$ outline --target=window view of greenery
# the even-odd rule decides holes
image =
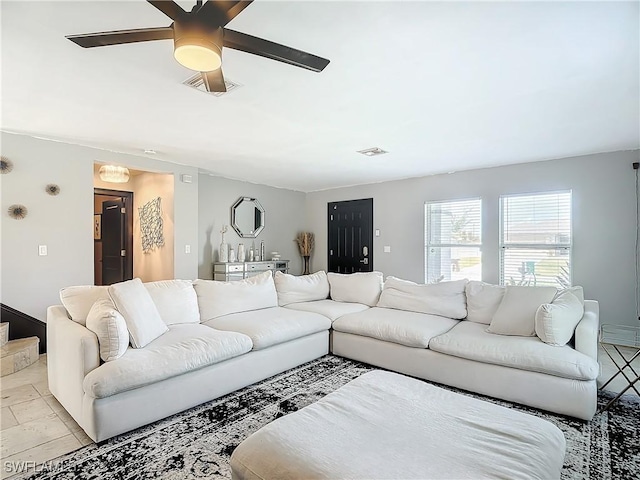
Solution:
[[[571,192],[559,192],[528,195],[501,196],[501,285],[518,285],[567,287],[571,285]]]
[[[476,199],[445,202],[426,202],[425,207],[425,256],[426,262],[425,283],[431,283],[461,279],[480,280],[482,276],[481,261],[481,199]]]

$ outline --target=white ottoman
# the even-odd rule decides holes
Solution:
[[[448,391],[395,373],[375,371],[361,376],[315,403],[270,423],[242,442],[232,454],[231,463],[233,479],[261,479],[459,479],[498,478],[513,479],[559,479],[565,452],[565,440],[561,431],[550,423],[536,417]]]

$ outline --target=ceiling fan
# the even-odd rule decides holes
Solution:
[[[203,4],[202,0],[198,0],[189,13],[172,0],[146,0],[174,21],[167,27],[134,29],[65,36],[70,40],[80,46],[85,48],[159,40],[173,39],[174,43],[174,57],[180,64],[194,71],[200,71],[207,91],[212,92],[225,92],[226,88],[221,66],[222,48],[226,47],[264,57],[317,72],[321,71],[329,64],[328,60],[309,53],[236,31],[224,27],[254,0],[210,0]]]

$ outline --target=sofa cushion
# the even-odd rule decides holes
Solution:
[[[332,322],[327,318],[315,313],[299,311],[278,307],[265,309],[232,314],[206,321],[204,325],[221,330],[239,332],[249,337],[252,341],[254,350],[258,350],[282,343],[325,330],[329,330]]]
[[[208,280],[195,280],[193,284],[197,295],[201,321],[202,322],[230,314],[278,306],[278,299],[272,275],[269,270],[258,275],[242,280],[225,282]]]
[[[330,296],[332,300],[340,302],[359,303],[371,306],[375,306],[379,299],[383,283],[383,274],[380,272],[359,272],[350,274],[327,273],[327,277],[330,285]]]
[[[110,297],[117,309],[125,319],[130,336],[131,345],[135,348],[142,348],[163,334],[168,330],[167,326],[163,321],[149,293],[139,278],[111,285],[108,290]]]
[[[436,315],[442,316],[454,319],[464,319],[467,315],[465,292],[465,287],[468,281],[463,280],[430,284],[419,284],[389,276],[384,283],[384,287],[377,305],[379,307],[389,308]]]
[[[484,363],[495,364],[525,370],[534,371],[566,378],[578,380],[595,380],[599,372],[598,363],[590,357],[579,352],[568,346],[559,347],[549,346],[536,337],[512,336],[495,335],[487,332],[484,325],[472,322],[461,322],[445,334],[432,338],[429,344],[430,350]]]
[[[279,306],[285,306],[293,303],[306,302],[326,299],[329,295],[329,284],[326,273],[323,270],[310,275],[296,276],[276,271],[275,273],[274,280],[277,293]]]
[[[545,343],[556,346],[562,346],[567,344],[573,336],[576,328],[584,313],[584,296],[582,287],[575,287],[563,291],[562,290],[550,304],[544,304],[539,307],[536,313],[535,320],[535,331],[537,336]]]
[[[333,330],[341,332],[364,336],[416,348],[427,348],[432,337],[439,335],[449,330],[456,325],[459,321],[440,316],[378,307],[374,307],[365,311],[342,316],[333,322]]]
[[[83,389],[88,396],[95,398],[103,398],[164,380],[244,354],[251,350],[251,340],[246,336],[239,333],[218,331],[200,324],[177,324],[169,327],[168,332],[141,349],[130,349],[119,359],[106,363],[88,373],[83,381]],[[150,407],[154,399],[149,399]]]
[[[465,288],[467,311],[467,320],[474,322],[481,323],[489,325],[503,298],[506,287],[498,285],[494,285],[479,281],[469,281]]]
[[[366,305],[357,303],[337,302],[329,299],[308,302],[294,303],[290,304],[285,307],[291,309],[317,313],[326,317],[333,321],[347,314],[359,312],[370,309],[370,307]]]
[[[504,296],[499,306],[492,319],[487,331],[494,334],[520,336],[535,336],[535,315],[539,306],[546,303],[550,303],[557,293],[557,289],[553,287],[507,286]]]
[[[61,289],[59,293],[60,299],[68,314],[71,319],[83,325],[86,325],[86,319],[90,310],[96,301],[102,299],[109,299],[108,286],[95,286],[88,285],[84,286],[72,286]]]
[[[197,296],[193,287],[192,281],[175,279],[177,280],[166,280],[146,283],[144,284],[157,308],[160,315],[165,324],[169,325],[183,323],[199,323],[200,319]]]
[[[126,351],[129,345],[129,334],[126,323],[122,315],[118,312],[110,299],[101,299],[96,301],[86,317],[86,327],[90,330],[95,333],[98,338],[100,358],[106,362],[115,360],[123,355]]]

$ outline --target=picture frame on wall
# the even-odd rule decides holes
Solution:
[[[101,240],[101,219],[102,215],[100,214],[94,214],[94,240]]]

